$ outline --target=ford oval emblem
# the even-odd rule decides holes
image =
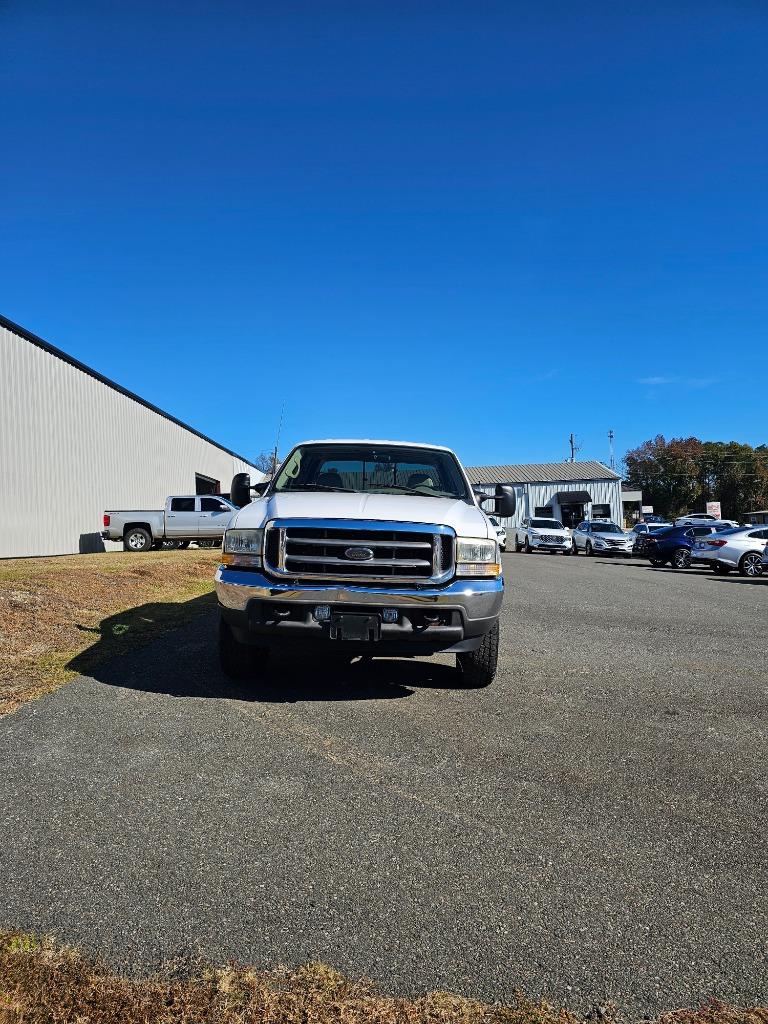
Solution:
[[[351,560],[358,561],[366,561],[371,559],[374,557],[374,553],[372,549],[365,547],[350,547],[345,550],[345,557]]]

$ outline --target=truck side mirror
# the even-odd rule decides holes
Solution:
[[[487,494],[478,488],[473,490],[479,504],[481,505],[487,502],[493,502],[495,506],[494,510],[497,515],[504,518],[512,517],[516,509],[516,496],[513,486],[506,484],[497,484],[495,494],[491,495]]]
[[[233,504],[239,508],[246,506],[251,502],[251,488],[250,475],[247,473],[238,473],[233,477],[230,490],[230,498]]]
[[[495,498],[497,515],[505,518],[514,516],[516,508],[516,496],[513,486],[506,484],[500,484],[496,486],[496,493]]]

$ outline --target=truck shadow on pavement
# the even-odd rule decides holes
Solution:
[[[346,661],[340,658],[284,652],[273,652],[265,668],[249,679],[235,682],[225,677],[219,665],[217,649],[218,616],[211,608],[210,595],[188,601],[170,620],[168,606],[151,602],[103,619],[92,632],[99,640],[70,661],[66,668],[104,684],[131,690],[189,699],[212,698],[271,703],[291,703],[301,701],[345,701],[395,699],[411,696],[415,689],[463,689],[460,673],[451,665],[427,659],[387,659]],[[160,621],[165,632],[150,640]]]

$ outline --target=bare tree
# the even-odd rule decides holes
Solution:
[[[274,467],[273,453],[269,452],[260,452],[251,463],[260,471],[268,475],[272,475]]]

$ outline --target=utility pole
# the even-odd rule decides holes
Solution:
[[[611,470],[615,470],[614,445],[614,432],[612,429],[608,431],[609,448],[610,456],[610,466]]]
[[[574,434],[570,433],[569,441],[571,452],[570,459],[571,463],[575,462],[575,456],[577,452],[581,450],[581,446],[577,444],[577,440]]]

